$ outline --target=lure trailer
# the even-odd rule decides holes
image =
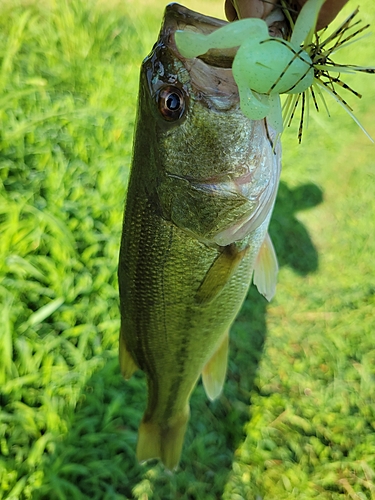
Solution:
[[[281,8],[291,27],[291,35],[285,39],[278,37],[270,37],[266,21],[250,18],[229,23],[208,35],[186,30],[177,31],[175,35],[176,44],[182,55],[189,58],[201,56],[211,49],[226,49],[238,47],[232,66],[233,75],[238,87],[242,112],[251,120],[266,119],[268,124],[281,135],[286,125],[290,126],[300,102],[301,110],[298,139],[301,143],[305,111],[313,100],[315,110],[319,111],[319,100],[330,115],[323,94],[328,93],[353,119],[368,137],[373,140],[354,115],[352,109],[338,92],[341,87],[358,97],[363,97],[343,81],[340,74],[358,72],[375,73],[375,68],[338,64],[332,60],[333,54],[357,40],[357,36],[367,29],[369,25],[360,25],[360,21],[356,19],[358,8],[337,28],[325,38],[326,28],[316,34],[315,30],[319,12],[324,0],[308,0],[303,7],[294,24],[286,2],[282,0]],[[282,106],[280,94],[287,94]]]

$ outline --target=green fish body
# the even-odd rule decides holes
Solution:
[[[255,265],[254,280],[262,293],[269,296],[274,292],[277,264],[267,230],[276,194],[280,174],[279,147],[271,144],[272,133],[263,121],[250,121],[240,112],[238,91],[228,61],[214,54],[206,59],[184,59],[179,53],[174,42],[175,30],[188,27],[207,33],[223,25],[222,21],[200,15],[176,4],[167,6],[159,38],[152,51],[142,64],[132,166],[126,203],[119,263],[119,280],[121,313],[120,356],[121,372],[127,380],[138,367],[146,373],[148,388],[148,404],[139,429],[137,456],[140,461],[158,457],[170,470],[178,465],[189,415],[189,397],[201,374],[207,395],[212,400],[220,394],[226,373],[229,330],[245,298]]]

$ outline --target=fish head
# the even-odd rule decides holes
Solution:
[[[142,183],[148,197],[160,215],[206,244],[225,246],[246,237],[267,219],[273,207],[280,174],[280,153],[278,144],[274,144],[275,134],[263,120],[248,120],[240,110],[238,90],[232,74],[233,50],[210,51],[202,57],[188,59],[181,56],[176,46],[174,35],[177,30],[186,29],[206,34],[224,25],[224,21],[199,14],[177,4],[171,4],[166,7],[164,19],[158,39],[149,55],[142,63],[138,119],[138,129],[135,135],[134,161],[142,165]],[[137,161],[143,157],[148,161]]]

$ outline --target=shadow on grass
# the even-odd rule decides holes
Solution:
[[[137,465],[135,457],[137,430],[146,402],[146,388],[143,374],[138,372],[127,384],[120,377],[116,356],[112,355],[99,371],[92,376],[82,394],[81,402],[73,414],[69,433],[57,447],[46,466],[45,484],[35,498],[52,500],[66,498],[109,500],[130,498],[163,500],[188,499],[221,499],[234,457],[234,451],[244,438],[244,425],[249,419],[250,397],[265,341],[267,302],[252,286],[242,309],[232,329],[228,375],[223,394],[214,404],[208,402],[200,382],[191,399],[191,418],[186,437],[179,472],[174,474],[164,471],[159,464],[144,467]],[[307,184],[291,190],[283,181],[280,186],[270,231],[278,257],[280,266],[289,266],[303,276],[318,269],[318,254],[305,227],[296,218],[296,212],[314,207],[322,201],[322,192],[315,184]]]

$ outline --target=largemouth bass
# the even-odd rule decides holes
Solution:
[[[261,292],[269,298],[274,292],[277,269],[277,262],[267,230],[278,186],[280,171],[280,147],[272,143],[274,135],[264,120],[251,121],[240,112],[238,91],[232,75],[230,55],[211,52],[200,58],[186,59],[177,51],[174,36],[177,29],[191,29],[207,34],[223,25],[223,21],[201,15],[176,4],[167,6],[159,37],[151,53],[142,63],[132,166],[127,196],[119,263],[119,281],[121,310],[120,363],[122,374],[127,380],[138,367],[146,373],[148,388],[148,403],[139,429],[137,456],[140,461],[159,457],[168,469],[173,469],[178,465],[189,415],[189,398],[201,374],[207,395],[212,400],[220,395],[226,374],[229,329],[245,298],[255,266],[255,281]]]

